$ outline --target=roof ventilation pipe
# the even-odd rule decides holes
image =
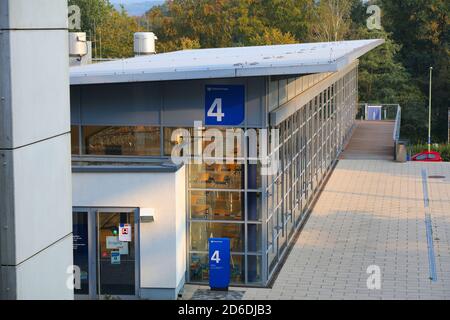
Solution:
[[[158,38],[156,36],[153,32],[138,32],[134,34],[134,50],[135,56],[150,55],[155,54],[156,52],[156,48],[155,43]]]
[[[69,62],[70,66],[77,66],[84,65],[92,63],[92,44],[89,40],[87,42],[86,33],[82,32],[72,32],[68,34],[69,40]]]
[[[88,47],[86,37],[86,33],[82,32],[72,32],[70,33],[69,34],[69,53],[70,57],[73,57],[80,58],[88,54]]]

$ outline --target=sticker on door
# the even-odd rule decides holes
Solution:
[[[112,251],[111,254],[111,264],[116,265],[120,264],[121,262],[120,256],[120,252],[118,251]]]
[[[126,242],[130,242],[132,241],[131,236],[131,224],[120,224],[119,229],[119,241]]]

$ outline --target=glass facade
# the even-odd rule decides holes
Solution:
[[[141,126],[78,126],[72,125],[71,129],[72,133],[72,154],[76,155],[80,153],[86,155],[100,155],[123,156],[161,156],[161,136],[159,127]]]
[[[263,286],[270,281],[296,231],[301,226],[320,185],[332,167],[351,129],[357,109],[357,66],[333,82],[329,78],[332,74],[315,74],[296,77],[273,77],[268,79],[266,88],[267,99],[261,99],[266,114],[288,102],[291,106],[293,100],[322,81],[329,83],[328,87],[320,85],[320,89],[315,96],[299,105],[294,113],[272,127],[267,124],[253,126],[268,129],[279,129],[279,143],[266,160],[270,160],[275,153],[279,155],[280,163],[277,172],[269,176],[261,175],[262,166],[247,155],[254,146],[249,144],[249,137],[244,137],[243,150],[234,149],[235,159],[232,163],[225,163],[226,149],[220,157],[214,153],[209,160],[221,160],[213,164],[192,162],[186,165],[187,171],[186,183],[187,195],[186,205],[188,241],[187,266],[187,281],[191,283],[204,283],[208,281],[208,239],[212,237],[225,237],[231,240],[231,284]],[[72,150],[73,154],[164,157],[170,156],[173,147],[183,142],[183,137],[170,141],[174,130],[185,127],[192,135],[195,130],[184,125],[176,126],[172,122],[166,125],[162,122],[154,126],[98,126],[80,125],[72,127]],[[204,150],[211,141],[201,135],[192,137],[192,145],[201,144]],[[242,127],[243,131],[251,129],[248,117]],[[215,128],[224,133],[225,128]],[[275,137],[271,135],[268,144]]]
[[[278,173],[268,178],[266,191],[267,197],[267,217],[265,221],[265,227],[267,234],[265,246],[265,251],[267,278],[271,278],[289,243],[292,239],[296,230],[302,223],[309,206],[321,183],[331,168],[334,161],[337,157],[352,127],[357,108],[357,69],[355,68],[321,92],[297,111],[277,126],[280,131],[280,143],[278,149],[281,163]]]
[[[80,154],[80,127],[78,126],[72,125],[71,128],[71,151],[73,155],[77,155]]]
[[[212,237],[224,237],[230,239],[231,251],[231,282],[238,285],[253,283],[263,285],[262,278],[262,193],[261,178],[256,164],[251,164],[245,155],[230,164],[197,164],[193,163],[188,165],[188,189],[189,253],[188,277],[190,282],[204,282],[208,280],[208,270],[209,266],[207,262],[208,248],[208,239]],[[202,145],[206,147],[210,142],[201,140]],[[241,153],[234,149],[236,155]],[[217,158],[218,161],[224,158]]]
[[[285,78],[283,77],[272,77],[269,86],[269,111],[273,110],[297,96],[321,81],[328,77],[332,73],[320,73],[318,74],[311,74],[294,77]]]

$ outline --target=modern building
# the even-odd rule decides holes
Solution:
[[[175,298],[185,283],[208,283],[208,238],[225,237],[231,240],[231,281],[233,285],[265,287],[274,278],[292,239],[305,221],[308,211],[350,134],[357,110],[358,85],[358,58],[381,44],[384,40],[361,40],[342,42],[189,50],[147,56],[70,68],[73,177],[74,259],[81,269],[81,287],[75,291],[78,297],[127,296],[146,298]],[[207,149],[212,140],[208,133],[213,127],[215,134],[231,129],[244,131],[242,150],[228,149],[237,156],[230,160],[227,154],[215,151],[209,160],[197,164],[199,153],[183,163],[172,163],[171,156],[174,147],[186,144],[186,137],[173,139],[172,134],[181,127],[193,136],[188,145]],[[132,236],[121,242],[123,228],[131,228]],[[269,152],[251,153],[255,148]],[[250,140],[254,134],[259,140]]]

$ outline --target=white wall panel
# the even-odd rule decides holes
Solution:
[[[184,167],[183,170],[179,170],[176,175],[175,188],[176,210],[176,251],[177,255],[176,266],[176,281],[177,285],[182,281],[185,275],[186,269],[187,248],[186,247],[187,240],[186,209],[186,194],[185,189],[186,181],[186,177]]]
[[[67,1],[61,0],[12,0],[0,0],[0,29],[21,29],[44,28],[67,28],[68,24],[67,14],[68,10],[68,6]]]
[[[14,212],[16,255],[15,261],[11,261],[10,264],[20,263],[37,252],[49,246],[56,241],[72,232],[71,216],[71,189],[70,136],[68,134],[11,151],[14,161]],[[71,250],[65,255],[72,255]]]
[[[0,135],[0,146],[12,148],[28,144],[69,131],[70,116],[66,107],[69,100],[68,59],[67,50],[61,50],[62,46],[68,46],[67,31],[32,30],[34,31],[4,31],[0,36],[0,45],[7,49],[7,56],[2,58],[6,64],[10,64],[9,71],[10,88],[3,92],[5,99],[2,103],[3,107],[2,116],[7,116],[12,128],[9,132]]]
[[[186,269],[186,249],[185,245],[186,239],[185,203],[184,196],[185,192],[184,167],[176,173],[147,173],[143,172],[129,173],[73,173],[73,206],[78,207],[124,207],[151,208],[155,210],[155,221],[151,223],[140,223],[140,273],[141,288],[176,288]]]
[[[69,266],[73,266],[73,261],[72,254],[66,254],[72,252],[73,243],[72,236],[70,235],[48,248],[32,257],[16,267],[17,281],[17,299],[22,300],[73,300],[73,292],[67,284],[70,279],[70,273],[67,273]]]

